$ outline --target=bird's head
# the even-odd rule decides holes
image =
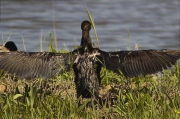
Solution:
[[[10,51],[17,51],[18,50],[14,42],[13,41],[10,41],[6,42],[4,46]]]
[[[84,29],[86,31],[90,31],[91,29],[91,23],[89,21],[85,20],[86,21],[83,21],[81,25],[81,28],[84,32]]]

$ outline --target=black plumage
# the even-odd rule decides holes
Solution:
[[[6,52],[13,51],[17,51],[18,50],[17,47],[13,41],[7,41],[5,44],[0,46],[0,52]]]
[[[55,76],[65,71],[69,70],[69,55],[65,54],[54,53],[48,52],[1,52],[0,55],[0,69],[10,74],[15,74],[15,76],[22,77],[26,79],[40,78],[44,78],[47,79],[53,76]]]
[[[83,21],[81,25],[82,33],[82,37],[80,47],[68,53],[61,53],[39,52],[19,52],[15,51],[11,52],[0,52],[0,69],[6,72],[11,74],[15,74],[16,76],[23,77],[27,79],[39,78],[43,78],[47,79],[53,76],[55,76],[65,71],[69,71],[71,64],[72,64],[75,75],[75,81],[77,93],[77,97],[90,98],[93,96],[98,98],[99,87],[101,82],[100,73],[102,66],[119,74],[119,68],[126,77],[135,77],[141,75],[143,76],[149,74],[153,74],[168,68],[175,64],[180,57],[180,50],[148,50],[128,51],[106,52],[99,49],[93,47],[89,32],[91,29],[91,23],[88,21]]]

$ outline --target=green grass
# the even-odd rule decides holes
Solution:
[[[79,107],[77,102],[81,99],[76,99],[76,91],[74,81],[74,71],[67,72],[56,77],[54,77],[48,80],[37,79],[33,80],[27,80],[21,79],[8,75],[1,73],[0,84],[0,119],[17,119],[15,118],[23,119],[54,119],[71,119],[69,118],[78,119],[92,119],[92,118],[96,119],[101,118],[105,119],[109,118],[132,119],[176,119],[180,118],[180,64],[177,64],[174,68],[174,70],[165,70],[163,76],[152,75],[148,75],[145,77],[139,77],[126,79],[123,75],[118,75],[114,73],[103,68],[101,71],[101,76],[102,80],[100,89],[99,93],[102,100],[102,105],[96,104],[92,101],[92,107],[87,107],[88,100],[86,100],[84,104]],[[52,44],[53,39],[51,34],[50,38],[49,51],[54,52],[56,51]],[[88,14],[92,24],[92,21],[94,25],[94,22],[88,10]],[[97,38],[98,46],[99,48],[100,46]],[[67,52],[62,49],[61,52]],[[95,30],[95,25],[93,27]]]

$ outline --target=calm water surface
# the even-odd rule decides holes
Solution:
[[[160,49],[164,48],[171,49],[180,49],[179,44],[180,32],[179,34],[180,24],[180,0],[162,0],[164,1],[156,0],[149,1],[141,0],[114,0],[112,3],[107,0],[100,0],[97,2],[89,1],[85,2],[77,1],[69,0],[71,1],[54,1],[54,15],[57,39],[59,49],[66,49],[70,50],[74,48],[75,45],[80,45],[81,33],[80,25],[83,20],[88,20],[85,3],[94,19],[96,25],[99,41],[102,49],[107,51],[122,50],[126,50],[128,45],[127,39],[130,39],[130,44],[133,50],[134,48],[134,44],[138,43],[141,49]],[[1,3],[0,12],[1,10],[0,34],[1,38],[0,45],[8,39],[14,41],[17,45],[19,49],[24,51],[23,40],[24,38],[25,45],[27,51],[39,51],[39,41],[41,34],[43,41],[43,50],[48,52],[49,33],[51,32],[53,35],[53,4],[51,0],[21,1],[13,1],[9,0],[7,1],[3,0],[5,1],[0,1]],[[93,30],[91,30],[91,37],[93,41],[97,47],[97,44]],[[12,28],[12,33],[10,37],[9,36]],[[130,36],[131,37],[127,36],[129,31]]]

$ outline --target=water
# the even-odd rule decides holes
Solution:
[[[88,19],[88,17],[85,4],[86,4],[94,19],[96,25],[99,41],[102,49],[106,51],[127,50],[128,45],[129,47],[128,39],[130,39],[130,45],[133,50],[134,48],[134,44],[138,43],[141,49],[180,49],[179,44],[179,39],[180,35],[179,31],[180,27],[180,11],[179,4],[180,6],[180,1],[176,0],[154,0],[150,1],[140,0],[126,0],[125,2],[117,0],[110,2],[107,0],[99,0],[98,2],[88,1],[89,2],[74,1],[54,1],[54,15],[57,39],[59,49],[65,49],[69,50],[73,49],[75,45],[79,45],[81,37],[81,31],[80,26],[82,21]],[[39,47],[40,37],[42,33],[43,45],[43,50],[48,51],[49,34],[51,31],[52,35],[54,31],[53,24],[53,4],[51,0],[43,1],[20,1],[12,0],[14,1],[7,0],[9,1],[1,1],[1,17],[0,28],[1,44],[8,39],[13,41],[18,45],[19,50],[24,51],[23,39],[26,47],[26,51],[39,51]],[[97,47],[97,44],[93,30],[91,30],[91,37],[93,41]],[[130,36],[127,36],[129,32]],[[12,30],[12,33],[9,32]]]

